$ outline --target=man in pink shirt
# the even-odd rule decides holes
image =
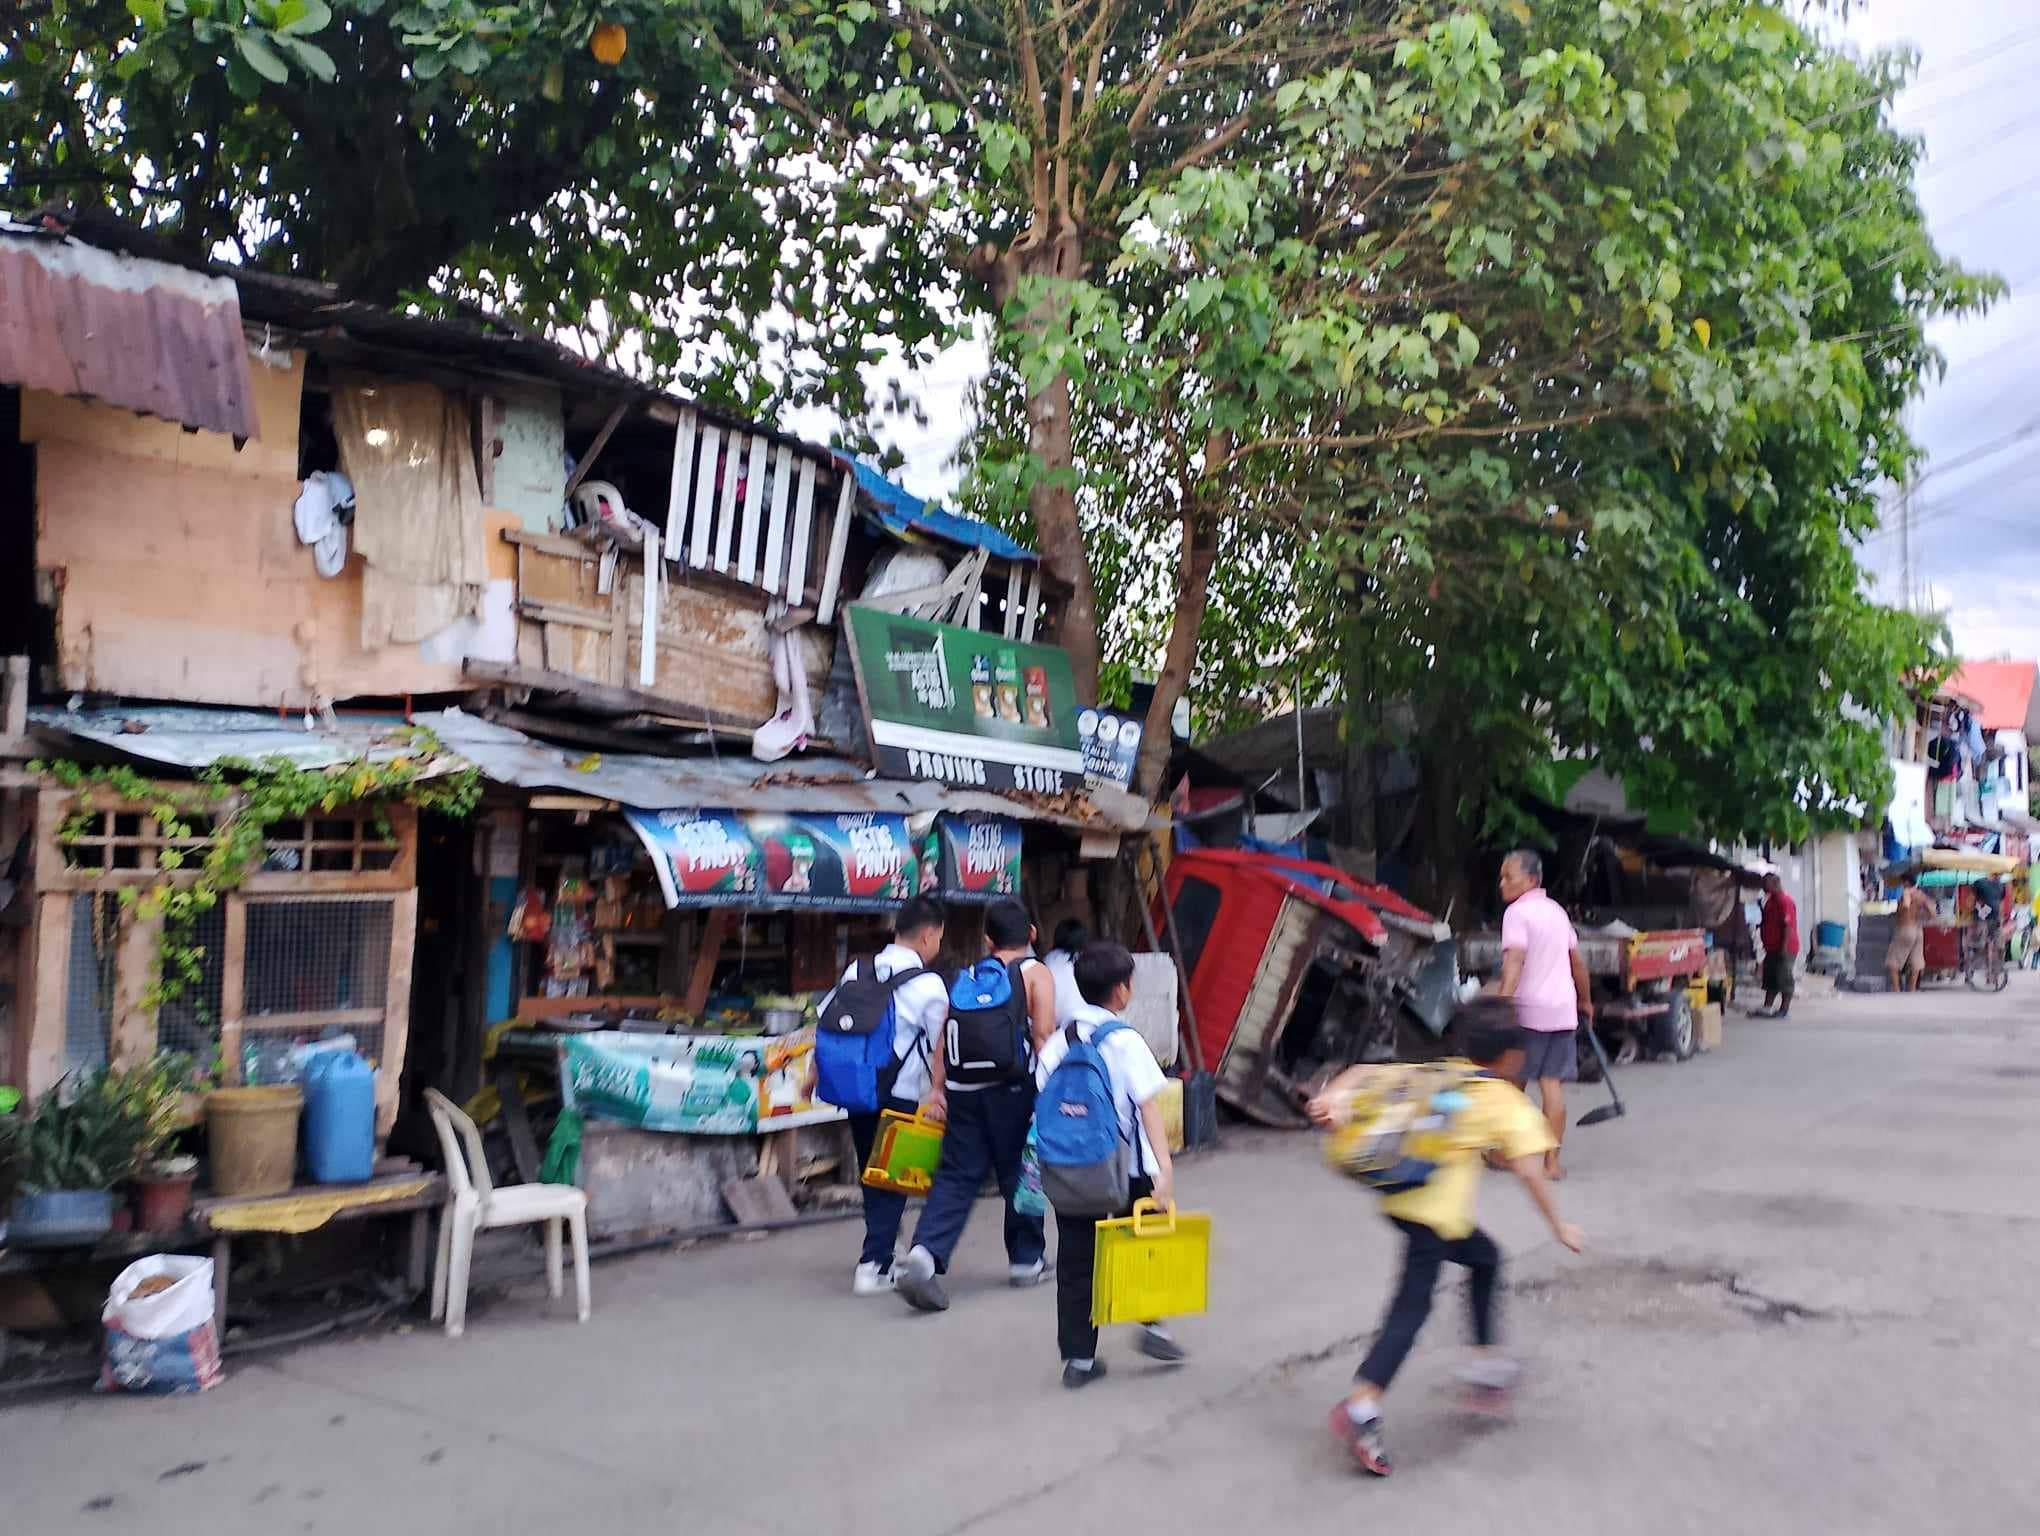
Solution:
[[[1545,1155],[1546,1177],[1555,1180],[1564,1177],[1560,1157],[1565,1128],[1563,1083],[1576,1080],[1578,1067],[1576,1032],[1580,1018],[1592,1022],[1591,988],[1572,925],[1564,910],[1542,888],[1542,858],[1533,850],[1518,850],[1506,856],[1500,872],[1500,891],[1507,905],[1502,924],[1503,967],[1499,993],[1515,1002],[1518,1019],[1529,1037],[1523,1076],[1525,1088],[1535,1080],[1553,1139],[1553,1149]]]

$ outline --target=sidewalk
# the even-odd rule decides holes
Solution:
[[[2030,1170],[2040,1158],[2028,1013],[2040,988],[2022,976],[2003,997],[1809,998],[1783,1027],[1732,1018],[1725,1050],[1687,1064],[1626,1070],[1627,1120],[1573,1134],[1563,1199],[1593,1245],[1581,1260],[1557,1252],[1516,1190],[1490,1179],[1483,1214],[1510,1256],[1508,1318],[1533,1370],[1513,1428],[1473,1429],[1454,1416],[1444,1382],[1464,1326],[1448,1291],[1391,1404],[1395,1479],[1366,1485],[1342,1462],[1321,1428],[1384,1304],[1395,1248],[1365,1197],[1321,1168],[1313,1138],[1234,1130],[1222,1152],[1183,1164],[1180,1198],[1216,1214],[1213,1313],[1180,1328],[1194,1363],[1168,1374],[1111,1341],[1112,1379],[1074,1396],[1058,1387],[1051,1292],[1007,1290],[992,1206],[981,1205],[955,1269],[952,1311],[936,1318],[849,1295],[854,1225],[642,1256],[597,1267],[593,1321],[578,1327],[532,1284],[474,1308],[459,1342],[421,1327],[238,1365],[220,1390],[195,1400],[72,1400],[0,1411],[10,1530],[176,1533],[580,1530],[872,1536],[1129,1530],[1351,1532],[1357,1519],[1424,1528],[1450,1514],[1518,1533],[1976,1530],[2021,1528],[2040,1499],[2030,1442],[2033,1327],[2022,1281],[2040,1258]]]

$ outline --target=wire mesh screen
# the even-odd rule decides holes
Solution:
[[[158,1041],[160,1049],[188,1053],[201,1068],[210,1064],[219,1039],[226,922],[226,907],[222,902],[196,918],[184,942],[203,951],[200,977],[176,996],[163,1002],[158,1013]]]
[[[355,1034],[360,1052],[376,1057],[381,1051],[393,926],[393,899],[289,898],[251,900],[247,905],[244,995],[247,1028],[286,1028],[314,1036],[329,1027]]]
[[[89,1071],[108,1062],[115,985],[119,913],[117,897],[111,893],[78,893],[72,897],[71,930],[66,983],[64,1072]]]

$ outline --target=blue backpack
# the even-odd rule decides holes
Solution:
[[[945,1082],[968,1089],[1001,1085],[1025,1081],[1032,1073],[1032,1045],[1022,960],[1006,962],[990,956],[960,971],[951,986],[945,1041]]]
[[[903,1061],[895,1053],[895,993],[904,983],[928,972],[921,966],[899,969],[883,980],[876,978],[872,962],[854,962],[818,1011],[815,1052],[818,1098],[851,1114],[875,1114],[890,1096]],[[917,1048],[924,1053],[930,1048],[924,1036]]]
[[[1036,1101],[1034,1129],[1044,1195],[1059,1213],[1077,1215],[1115,1215],[1128,1208],[1132,1160],[1138,1155],[1121,1130],[1113,1081],[1099,1046],[1110,1034],[1129,1027],[1115,1018],[1099,1023],[1086,1041],[1075,1023],[1066,1026],[1067,1052],[1049,1075]]]

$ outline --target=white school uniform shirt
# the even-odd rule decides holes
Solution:
[[[1135,1173],[1152,1179],[1159,1165],[1138,1111],[1164,1090],[1167,1081],[1149,1046],[1138,1031],[1129,1026],[1110,1033],[1098,1048],[1112,1083],[1121,1134],[1131,1142],[1137,1138],[1139,1158]],[[1036,1068],[1036,1086],[1041,1088],[1069,1051],[1066,1025],[1060,1026],[1039,1052]],[[1080,1039],[1091,1040],[1099,1024],[1117,1018],[1110,1012],[1087,1002],[1079,1002],[1068,1023],[1075,1024]]]
[[[947,1015],[948,991],[937,972],[930,971],[905,983],[893,994],[894,1032],[894,1056],[902,1063],[893,1088],[893,1096],[919,1104],[926,1098],[932,1086],[928,1055],[939,1048]],[[882,982],[898,972],[924,966],[919,956],[906,946],[894,943],[880,950],[872,962],[874,976]]]
[[[1074,975],[1074,954],[1068,950],[1053,949],[1041,961],[1051,974],[1055,990],[1055,1016],[1058,1026],[1067,1024],[1084,1003]]]

